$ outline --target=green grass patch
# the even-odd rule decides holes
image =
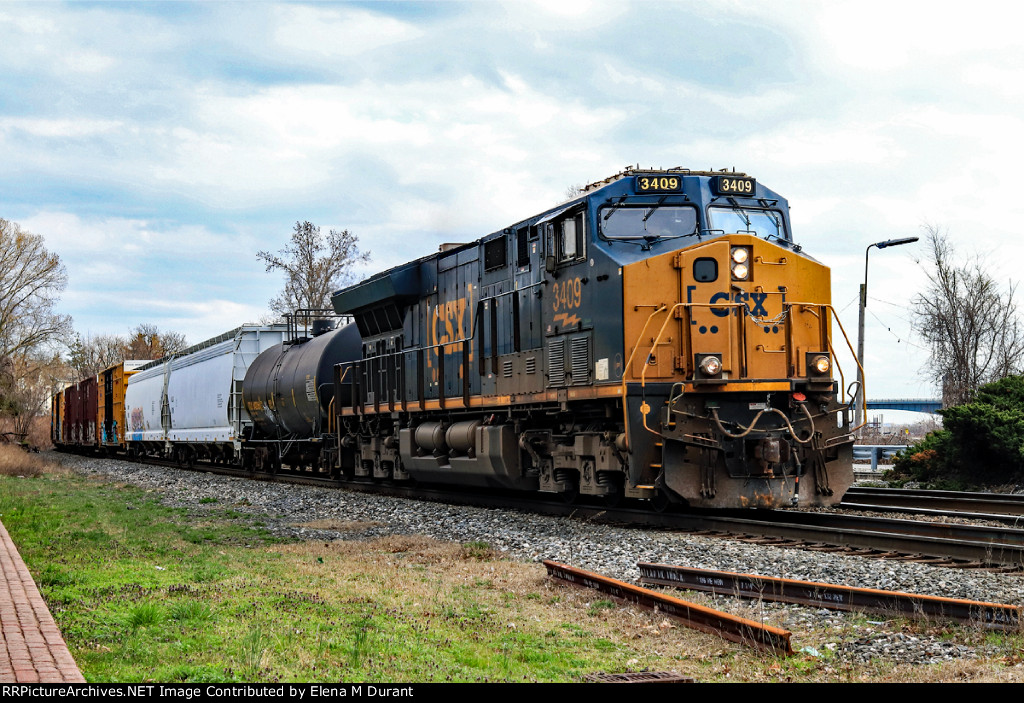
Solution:
[[[32,480],[0,477],[0,514],[35,577],[85,677],[91,681],[235,682],[246,681],[573,681],[594,670],[623,670],[621,647],[589,631],[561,631],[553,638],[545,634],[558,626],[539,615],[559,599],[540,595],[544,577],[536,573],[518,596],[509,585],[493,548],[483,541],[454,546],[419,537],[389,538],[370,543],[284,543],[272,537],[253,517],[231,509],[196,516],[161,505],[156,494],[72,475],[44,475]],[[639,653],[630,659],[654,663]]]

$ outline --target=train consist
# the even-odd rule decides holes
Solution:
[[[112,402],[89,414],[90,382],[70,387],[53,399],[54,442],[60,446],[116,444],[129,454],[239,464],[257,472],[308,471],[350,479],[456,484],[618,500],[625,498],[706,508],[770,507],[835,504],[852,482],[851,401],[836,374],[829,270],[793,242],[787,201],[744,173],[627,169],[548,211],[467,244],[445,245],[440,252],[388,270],[332,295],[333,311],[304,311],[283,326],[245,326],[177,355],[92,379],[94,396],[107,375],[126,378],[122,418]]]

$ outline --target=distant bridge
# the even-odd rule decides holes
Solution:
[[[867,410],[891,409],[918,412],[931,413],[935,413],[942,408],[942,403],[940,399],[933,399],[920,398],[916,399],[885,399],[867,400]]]

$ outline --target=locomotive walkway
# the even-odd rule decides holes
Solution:
[[[0,522],[0,627],[3,647],[0,651],[0,683],[81,683],[85,682],[30,574],[4,526]]]

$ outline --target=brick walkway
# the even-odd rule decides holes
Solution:
[[[3,647],[0,651],[0,683],[42,683],[85,682],[30,574],[4,526],[0,522],[0,627]]]

